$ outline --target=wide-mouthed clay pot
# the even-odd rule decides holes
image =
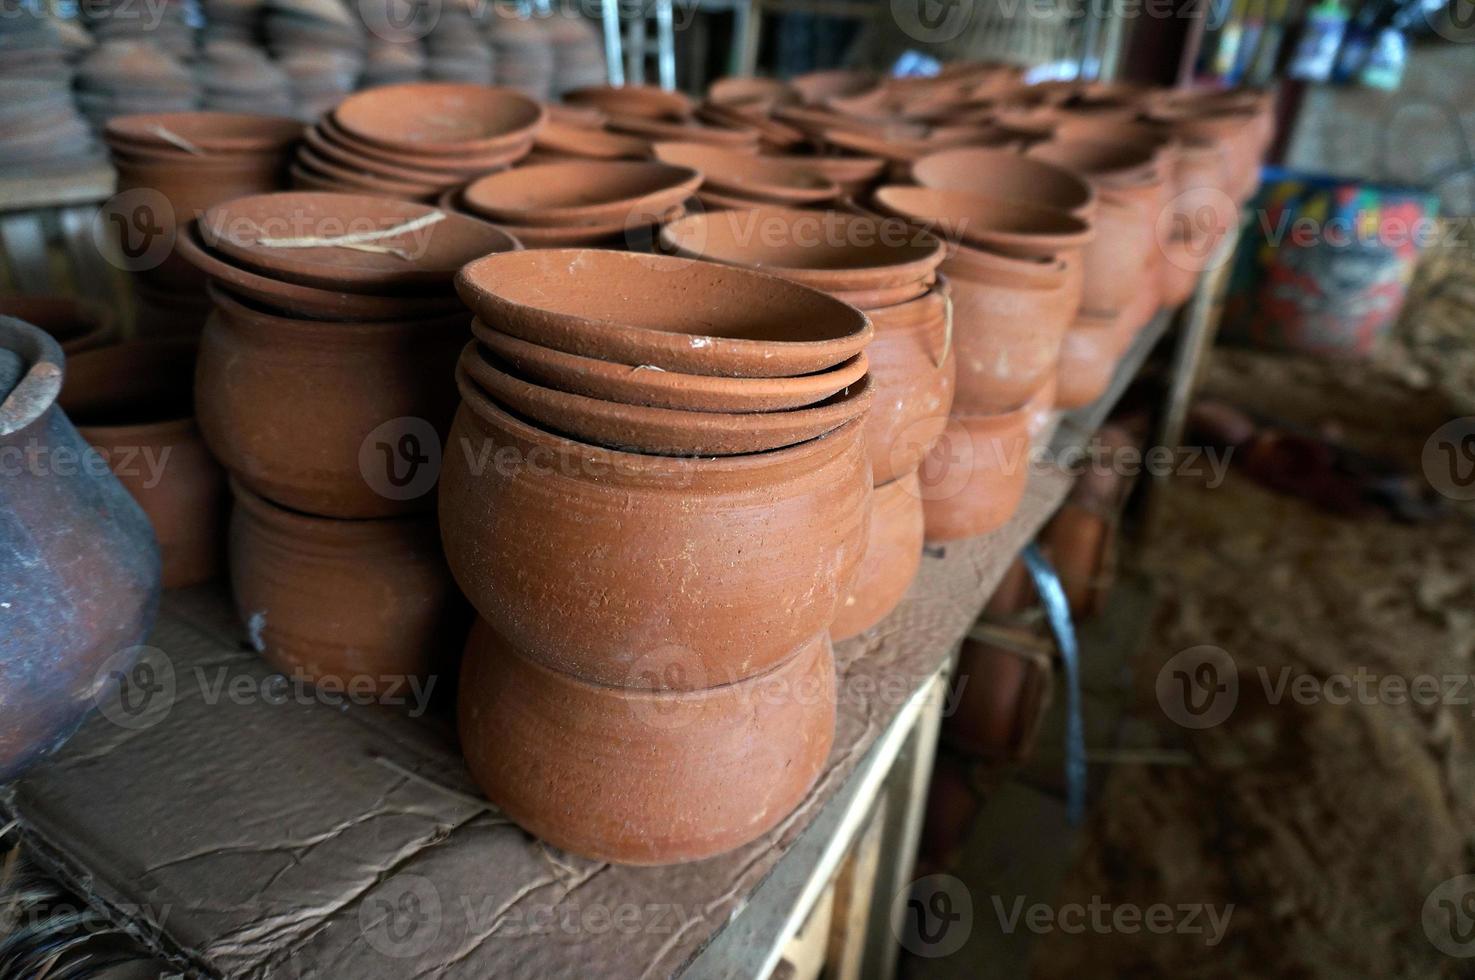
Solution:
[[[1024,406],[1000,415],[953,415],[919,470],[919,484],[924,506],[926,540],[937,542],[955,540],[987,533],[1007,523],[1017,509],[1028,483],[1030,464],[1029,410]]]
[[[853,585],[843,600],[830,631],[832,639],[837,642],[858,635],[883,620],[902,599],[920,567],[924,535],[923,506],[916,471],[888,483],[878,485],[873,494],[870,538]]]
[[[213,579],[222,568],[226,512],[225,473],[206,448],[194,419],[193,387],[198,344],[188,340],[127,341],[81,353],[71,359],[59,402],[87,441],[105,457],[109,467],[147,514],[162,554],[162,586],[173,589]]]
[[[1056,409],[1057,371],[1049,374],[1042,386],[1025,405],[1029,418],[1027,428],[1032,440],[1039,437],[1048,430]]]
[[[441,82],[416,82],[368,89],[347,97],[331,112],[334,123],[353,138],[392,152],[470,156],[494,154],[529,141],[546,117],[546,110],[533,100],[511,89],[469,84]]]
[[[1113,329],[1115,318],[1081,314],[1075,321],[1062,340],[1056,379],[1055,405],[1068,411],[1089,404],[1102,396],[1110,385],[1120,351],[1118,336]]]
[[[1091,218],[1095,207],[1096,193],[1090,184],[1066,169],[1005,150],[973,147],[941,150],[917,160],[912,166],[912,175],[920,186],[944,190],[955,190],[1013,200],[1065,210],[1080,217]]]
[[[515,375],[510,367],[471,342],[462,353],[460,365],[472,381],[501,406],[550,430],[590,444],[632,452],[672,456],[725,456],[773,451],[818,437],[864,415],[872,400],[872,386],[867,377],[815,405],[776,412],[728,413],[651,407],[595,398],[534,384]]]
[[[47,295],[13,294],[0,297],[0,316],[12,317],[39,328],[57,341],[67,356],[102,345],[112,339],[116,327],[113,318],[103,307],[70,297]]]
[[[738,377],[785,377],[828,369],[860,353],[872,337],[871,323],[863,313],[821,292],[749,270],[673,257],[587,249],[545,249],[489,256],[464,266],[455,283],[460,296],[488,326],[531,342],[585,356],[688,373]]]
[[[614,86],[610,85],[595,85],[578,88],[563,94],[565,102],[578,106],[595,108],[610,116],[631,116],[679,121],[691,117],[695,107],[691,99],[679,92],[665,90],[655,86],[639,85]]]
[[[343,520],[310,516],[273,504],[236,483],[231,487],[236,502],[230,526],[230,573],[236,608],[252,645],[273,667],[294,679],[408,698],[434,681],[448,687],[469,617],[441,555],[434,516],[424,515],[368,520]]]
[[[468,313],[433,319],[350,322],[301,320],[278,316],[212,287],[216,309],[202,333],[195,392],[199,426],[212,452],[244,486],[286,507],[321,516],[352,518],[385,517],[433,506],[434,458],[456,407],[456,392],[449,382],[468,331]]]
[[[836,685],[833,655],[827,633],[804,639],[794,653],[762,675],[721,687],[681,692],[613,687],[586,681],[536,663],[484,622],[476,623],[466,646],[459,689],[458,722],[461,745],[474,780],[505,815],[548,843],[586,857],[626,864],[654,865],[693,861],[727,851],[769,832],[800,803],[824,765],[834,736]]]
[[[788,157],[769,157],[693,142],[663,142],[654,144],[653,153],[657,159],[671,165],[689,168],[700,173],[702,190],[764,203],[798,204],[815,204],[837,198],[841,192],[837,184],[802,162],[795,163]]]
[[[728,378],[643,369],[554,350],[490,329],[478,320],[472,323],[472,334],[501,361],[511,366],[519,377],[555,389],[626,404],[704,412],[774,412],[816,404],[857,383],[866,375],[869,363],[866,353],[859,354],[829,370],[787,378]]]
[[[521,167],[478,179],[462,189],[460,199],[465,206],[490,220],[514,225],[545,226],[595,225],[619,220],[624,226],[651,222],[684,202],[702,182],[702,174],[690,168],[651,161],[569,161]]]
[[[285,192],[237,199],[213,207],[201,217],[197,231],[208,247],[264,276],[330,291],[394,293],[449,285],[456,272],[469,261],[494,252],[515,250],[519,243],[496,225],[455,214],[438,213],[434,207],[376,196],[335,193]],[[308,242],[344,240],[348,243],[312,245]]]
[[[942,242],[907,222],[864,215],[766,206],[744,210],[690,215],[663,228],[660,238],[663,249],[673,254],[757,269],[825,292],[863,309],[904,302],[926,293],[945,254]]]
[[[0,645],[0,782],[7,781],[65,742],[100,698],[99,673],[127,675],[153,622],[159,591],[160,559],[152,530],[142,509],[106,467],[87,465],[88,446],[55,402],[62,385],[64,356],[58,343],[38,328],[8,317],[0,317],[0,456],[14,462],[0,484],[0,575],[9,608],[3,609],[4,641]],[[46,465],[70,459],[75,465]]]
[[[659,673],[659,686],[689,691],[753,677],[778,663],[828,625],[856,570],[867,539],[871,482],[858,420],[818,439],[773,452],[705,460],[621,453],[566,439],[517,420],[458,376],[464,399],[449,440],[439,488],[442,538],[451,572],[478,612],[531,658],[596,683],[630,687],[649,671]]]
[[[935,225],[948,240],[965,242],[1006,255],[1045,258],[1077,253],[1095,237],[1091,223],[1066,211],[960,191],[894,185],[877,188],[872,199],[879,207],[898,216]]]
[[[282,153],[302,136],[304,124],[296,119],[247,113],[203,111],[123,115],[110,118],[104,128],[104,139],[110,144],[137,153],[149,152],[175,158],[182,154],[211,156]]]
[[[808,154],[793,153],[784,155],[784,158],[806,166],[835,182],[840,188],[843,196],[856,196],[864,193],[880,179],[889,167],[888,161],[875,157],[845,154],[831,154],[817,152]]]
[[[875,395],[865,421],[867,450],[876,485],[891,482],[916,469],[944,427],[953,402],[957,360],[952,351],[954,326],[951,297],[940,287],[913,301],[870,311],[876,332],[867,352]]]

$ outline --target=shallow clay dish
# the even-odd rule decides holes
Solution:
[[[1059,208],[1083,217],[1091,215],[1096,205],[1096,193],[1089,183],[1067,169],[1004,150],[971,147],[945,150],[927,155],[916,161],[911,168],[914,179],[922,186],[943,190],[956,190]]]
[[[427,178],[435,176],[449,180],[458,177],[469,179],[509,165],[522,157],[531,149],[534,134],[530,131],[522,135],[510,146],[487,153],[453,155],[430,151],[392,150],[356,139],[333,123],[333,116],[323,116],[316,128],[325,138],[341,146],[344,150],[358,155],[373,163],[385,163],[400,167],[417,169]]]
[[[465,266],[455,280],[461,297],[490,327],[554,349],[634,365],[650,365],[671,371],[732,377],[787,377],[829,369],[863,350],[873,331],[865,314],[822,293],[784,280],[743,269],[674,257],[589,249],[542,249],[488,256]]]
[[[602,159],[639,159],[648,156],[650,145],[646,140],[607,131],[602,128],[592,128],[551,120],[538,131],[534,145],[541,151],[576,157]]]
[[[576,106],[591,107],[612,116],[622,115],[654,119],[682,120],[691,116],[694,106],[690,99],[682,93],[645,85],[628,85],[624,86],[594,85],[568,91],[562,96],[565,102]]]
[[[1009,254],[1030,257],[1051,257],[1068,250],[1079,249],[1093,238],[1091,223],[1065,211],[961,191],[894,185],[878,188],[871,199],[882,209],[898,216],[938,227],[950,241],[962,240]]]
[[[460,199],[464,206],[494,221],[519,226],[562,226],[597,225],[614,221],[630,224],[632,215],[658,216],[683,203],[702,182],[702,174],[686,166],[675,166],[652,161],[570,161],[517,168],[478,179],[463,189]]]
[[[700,143],[684,142],[656,143],[652,150],[657,159],[669,164],[691,168],[701,174],[703,190],[782,203],[805,204],[831,200],[840,195],[840,188],[833,181],[805,165],[791,163],[791,158],[769,157],[738,152]]]
[[[286,192],[241,198],[210,208],[199,221],[198,232],[217,251],[263,274],[289,282],[325,289],[384,292],[446,284],[464,264],[486,254],[519,249],[517,240],[494,224],[457,214],[448,214],[430,206],[376,196],[309,192]],[[391,236],[371,238],[371,244],[394,252],[378,252],[338,246],[276,247],[259,244],[261,239],[343,236],[353,234],[378,236],[381,232],[437,216],[435,222]]]
[[[567,392],[530,383],[501,369],[506,365],[490,362],[473,341],[462,353],[461,366],[475,383],[502,406],[553,431],[589,443],[625,451],[670,456],[726,456],[773,451],[818,437],[865,413],[870,404],[872,392],[867,378],[812,406],[781,411],[732,413],[695,411],[632,405]]]
[[[501,152],[530,139],[547,114],[537,102],[512,89],[461,83],[417,82],[373,88],[349,96],[332,111],[332,118],[349,136],[392,151],[471,156]]]
[[[657,370],[589,358],[546,348],[494,330],[474,319],[472,334],[501,361],[513,368],[519,377],[554,389],[632,405],[705,412],[771,412],[814,405],[859,382],[868,370],[868,358],[863,352],[829,370],[790,378],[725,378]]]
[[[614,131],[643,138],[655,142],[663,141],[694,142],[727,148],[751,154],[756,152],[761,136],[757,130],[749,128],[738,129],[701,125],[694,122],[674,122],[665,120],[623,116],[612,116],[607,126]]]

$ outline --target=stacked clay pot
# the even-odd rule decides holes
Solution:
[[[180,237],[181,252],[209,279],[214,310],[202,335],[196,381],[196,415],[205,443],[229,472],[237,503],[230,530],[229,560],[238,610],[253,645],[276,668],[318,683],[324,678],[369,677],[376,689],[423,673],[454,631],[458,600],[438,548],[433,508],[438,455],[458,400],[449,381],[470,320],[451,287],[454,274],[468,259],[520,246],[496,226],[395,199],[306,192],[251,196],[211,208]]]
[[[505,169],[527,154],[547,112],[540,104],[513,90],[461,83],[426,82],[387,86],[358,93],[342,101],[308,132],[291,170],[294,186],[301,189],[375,194],[422,202],[433,202],[445,191],[482,175]]]
[[[648,252],[653,230],[685,213],[685,203],[701,183],[703,175],[689,168],[648,160],[583,160],[571,159],[523,166],[483,177],[442,197],[443,206],[499,224],[530,248],[584,246],[620,247]]]
[[[951,302],[935,272],[944,255],[944,243],[904,222],[842,213],[765,207],[689,216],[666,227],[660,236],[663,250],[679,255],[753,268],[822,290],[867,312],[875,330],[867,352],[875,394],[864,432],[875,487],[870,541],[854,586],[846,593],[830,633],[836,642],[861,633],[880,621],[899,603],[920,566],[923,517],[916,470],[945,424],[952,401],[956,363],[951,351]]]
[[[842,192],[837,184],[802,161],[796,162],[790,157],[761,155],[697,142],[662,142],[654,145],[652,152],[656,158],[668,164],[693,168],[702,175],[701,189],[697,194],[698,199],[708,210],[743,209],[766,204],[801,206],[822,204],[836,199]]]
[[[828,629],[866,551],[872,482],[865,446],[865,410],[871,399],[863,350],[873,331],[864,313],[821,292],[748,270],[680,258],[588,249],[551,249],[490,256],[464,268],[457,286],[478,317],[456,374],[462,398],[439,487],[442,540],[453,575],[481,617],[464,654],[459,711],[462,743],[472,775],[503,812],[545,840],[585,856],[627,863],[657,864],[702,858],[751,841],[771,829],[797,805],[820,771],[833,737],[836,682]]]
[[[705,123],[696,118],[696,106],[683,94],[643,85],[616,86],[596,85],[570,91],[563,96],[569,105],[599,110],[606,118],[606,125],[611,131],[652,144],[660,142],[700,143],[717,148],[749,153],[757,152],[762,135],[759,130],[740,122]]]

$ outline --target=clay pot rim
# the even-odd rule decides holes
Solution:
[[[733,375],[767,377],[806,373],[834,365],[860,351],[872,336],[872,326],[864,313],[822,292],[783,279],[741,268],[672,257],[581,248],[539,249],[488,256],[467,264],[456,277],[457,292],[482,319],[499,324],[511,318],[536,321],[535,333],[543,333],[558,324],[571,329],[597,346],[611,340],[637,345],[656,356],[647,362],[667,361],[677,338],[704,339],[706,343],[687,348],[706,351],[701,357],[707,363],[726,367],[724,372],[760,370],[759,374]],[[695,269],[699,272],[750,279],[754,289],[774,292],[832,312],[835,323],[825,336],[814,340],[755,339],[682,332],[593,317],[561,307],[508,298],[477,280],[490,267],[501,265],[517,268],[510,263],[556,263],[572,268],[586,261],[605,263],[638,263],[650,272]],[[539,343],[541,338],[518,334]]]
[[[287,157],[263,157],[218,159],[188,156],[176,160],[142,159],[114,150],[109,155],[111,163],[116,170],[137,172],[145,185],[176,181],[191,183],[224,175],[270,176],[279,173]]]
[[[1095,208],[1098,195],[1093,185],[1067,168],[1025,155],[984,147],[952,147],[929,154],[914,162],[911,169],[913,177],[920,186],[944,189],[927,176],[926,171],[945,166],[948,158],[957,159],[960,155],[986,164],[991,162],[1009,167],[1034,170],[1036,177],[1046,177],[1055,183],[1057,187],[1070,186],[1081,200],[1061,209],[1082,217],[1090,215]]]
[[[664,224],[678,219],[687,213],[685,203],[679,203],[660,215],[640,214],[622,216],[618,221],[611,221],[601,224],[539,227],[499,224],[502,229],[523,243],[527,249],[608,247],[606,244],[624,235],[642,228]],[[633,225],[625,223],[631,216],[637,220]],[[476,214],[468,214],[481,220]]]
[[[529,404],[547,413],[565,415],[573,425],[588,422],[621,426],[630,433],[632,447],[637,439],[648,444],[636,454],[684,458],[704,458],[763,454],[819,438],[849,421],[863,418],[874,396],[874,385],[868,375],[826,399],[808,406],[785,410],[729,413],[643,406],[587,396],[532,382],[486,359],[478,340],[471,340],[462,351],[459,364],[469,383],[477,385],[491,401],[497,402],[543,427],[545,423],[523,410]],[[688,449],[674,443],[688,439],[692,441],[752,440],[753,448],[724,451]],[[796,425],[814,429],[813,434],[793,441],[783,431]],[[655,433],[643,434],[636,430],[662,427],[678,430],[668,436]],[[672,444],[662,448],[650,448],[654,443],[669,438]],[[498,385],[503,391],[493,391],[488,385]]]
[[[649,143],[645,140],[608,131],[602,127],[596,129],[577,126],[569,123],[550,120],[538,133],[534,140],[534,147],[585,159],[642,159],[648,155]]]
[[[238,328],[265,329],[286,333],[328,335],[328,339],[370,336],[377,334],[399,334],[412,329],[422,330],[468,323],[470,311],[462,310],[422,317],[395,317],[361,320],[318,319],[294,316],[274,310],[254,300],[233,293],[228,285],[212,281],[206,283],[206,291],[216,312]]]
[[[987,249],[1016,250],[1043,257],[1083,247],[1096,237],[1092,223],[1065,210],[1025,203],[1009,198],[988,196],[962,191],[888,184],[876,189],[870,198],[878,205],[904,219],[941,224],[948,220],[942,215],[951,215],[959,244],[975,243]],[[923,216],[916,208],[903,208],[903,200],[924,196],[939,197],[937,213]],[[1003,228],[987,220],[980,222],[978,214],[968,215],[960,210],[967,205],[986,208],[985,218],[1008,216]]]
[[[720,128],[753,129],[760,134],[760,146],[788,148],[799,145],[805,140],[805,134],[797,128],[762,115],[744,112],[736,105],[704,104],[696,110],[695,119]]]
[[[1064,139],[1056,138],[1031,148],[1028,152],[1030,158],[1073,170],[1084,178],[1110,185],[1156,183],[1163,178],[1157,171],[1163,163],[1159,153],[1128,141],[1101,139]],[[1051,159],[1052,152],[1057,152],[1071,159],[1071,164]]]
[[[852,385],[859,383],[869,370],[869,360],[862,351],[832,368],[810,374],[784,378],[730,378],[662,371],[646,372],[639,382],[658,392],[665,390],[696,390],[699,394],[713,398],[746,397],[769,398],[789,397],[810,399],[795,407],[801,408],[819,402]],[[490,347],[499,358],[523,356],[540,359],[554,367],[591,375],[598,379],[617,375],[627,378],[636,366],[559,351],[495,330],[473,317],[470,330],[477,343]],[[735,413],[775,410],[743,407],[731,410]],[[713,412],[728,410],[688,408],[684,410]],[[550,383],[532,381],[545,387],[558,387]]]
[[[656,119],[685,119],[691,116],[695,107],[691,99],[679,92],[662,89],[656,86],[638,84],[617,86],[606,84],[594,84],[580,87],[563,93],[562,98],[565,102],[578,106],[591,106],[611,115],[627,114]],[[627,109],[633,106],[647,109],[654,107],[654,113],[622,113],[611,109]]]
[[[481,177],[462,187],[458,199],[464,207],[480,212],[486,220],[518,226],[558,228],[600,224],[612,214],[617,215],[622,211],[650,215],[664,213],[685,201],[703,181],[703,175],[696,170],[659,161],[617,161],[572,160],[515,168]],[[576,193],[600,186],[601,179],[649,176],[657,185],[638,194],[570,204],[555,204],[535,190],[519,204],[496,200],[495,192],[505,183],[517,183],[542,178],[545,188],[557,187],[565,197],[571,183]],[[627,226],[633,214],[625,214],[624,219]],[[493,200],[485,200],[490,190]]]
[[[846,440],[859,438],[865,418],[855,418],[816,438],[770,451],[730,456],[669,456],[634,453],[597,445],[554,433],[516,417],[488,397],[466,374],[458,362],[455,377],[465,408],[480,427],[494,425],[518,440],[565,454],[575,454],[583,458],[597,459],[619,469],[615,471],[682,480],[704,473],[741,473],[803,465],[816,457],[839,451],[836,447]]]
[[[438,156],[469,156],[506,151],[525,140],[530,141],[547,117],[547,111],[541,104],[513,88],[466,83],[425,81],[403,83],[361,90],[349,95],[327,114],[341,130],[359,140],[392,152]],[[363,113],[376,117],[380,112],[369,107],[397,97],[405,97],[417,102],[428,100],[442,94],[449,96],[460,94],[477,102],[468,114],[479,111],[492,101],[501,100],[512,118],[501,132],[463,140],[411,140],[383,135],[382,124],[367,124],[370,120],[357,118]]]
[[[661,228],[660,243],[678,255],[753,269],[826,291],[868,291],[911,283],[933,274],[946,256],[946,244],[930,233],[904,222],[910,230],[906,250],[895,250],[901,261],[854,266],[833,266],[757,265],[742,261],[738,252],[711,253],[709,230],[702,235],[703,247],[699,252],[685,246],[679,236],[691,229],[721,221],[743,220],[736,215],[746,214],[749,220],[762,221],[768,218],[783,221],[838,221],[841,225],[870,224],[879,229],[892,219],[879,216],[852,214],[840,211],[814,211],[775,206],[747,208],[744,212],[725,212],[690,215]],[[848,249],[822,246],[830,254],[843,253]],[[893,250],[887,249],[880,254],[889,255]]]
[[[878,333],[885,329],[900,330],[911,329],[928,324],[940,313],[944,317],[950,316],[951,296],[947,282],[944,278],[920,296],[888,306],[868,310]]]
[[[236,473],[227,473],[227,480],[233,501],[259,522],[276,531],[291,535],[295,542],[309,541],[322,542],[328,539],[350,545],[357,551],[366,542],[384,540],[383,530],[405,528],[427,524],[427,517],[433,518],[433,513],[409,513],[367,518],[348,518],[319,515],[284,506],[249,488]]]
[[[838,197],[842,191],[834,181],[803,163],[794,165],[779,157],[746,153],[699,142],[663,141],[653,144],[652,155],[668,165],[689,167],[701,175],[701,190],[741,197],[763,197],[776,201],[790,201],[794,203],[813,203]]]
[[[0,298],[0,316],[9,316],[36,327],[56,340],[65,354],[74,354],[107,341],[114,333],[115,323],[111,312],[99,303],[58,294],[11,294]],[[59,336],[42,324],[10,312],[5,309],[34,305],[42,308],[28,310],[29,315],[42,314],[41,318],[58,317],[72,320],[86,328],[71,336]]]
[[[162,441],[167,438],[184,436],[196,429],[193,401],[185,415],[173,415],[150,422],[120,424],[98,423],[81,424],[72,417],[79,410],[75,404],[68,404],[65,380],[57,403],[88,441],[94,441],[86,433],[93,433],[115,442],[119,440],[133,440],[139,443]],[[71,366],[74,371],[80,363],[85,366],[89,360],[98,361],[132,351],[169,353],[190,351],[197,357],[200,345],[198,339],[178,337],[159,337],[155,338],[134,338],[80,352],[73,356]],[[193,384],[193,370],[190,370],[190,383]]]
[[[439,185],[420,183],[395,177],[386,177],[368,170],[358,169],[320,154],[311,146],[305,145],[296,152],[291,169],[300,170],[326,181],[331,181],[362,189],[366,192],[401,198],[412,197],[422,197],[435,191]]]
[[[498,168],[507,166],[521,157],[532,146],[535,136],[531,133],[526,134],[513,146],[488,153],[456,155],[436,153],[418,153],[387,149],[363,142],[345,131],[335,123],[332,114],[328,113],[320,118],[315,128],[323,139],[338,145],[345,151],[365,157],[372,163],[384,163],[403,168],[418,169],[428,177],[467,180]]]
[[[703,125],[689,121],[681,122],[612,115],[607,126],[615,132],[647,139],[651,142],[693,142],[737,150],[747,148],[748,152],[755,152],[762,134],[752,128],[736,129]]]
[[[1066,265],[1062,259],[1030,258],[1007,255],[961,242],[950,253],[943,266],[953,265],[948,274],[972,281],[972,277],[958,271],[956,263],[961,263],[965,268],[983,266],[998,274],[1013,274],[1027,277],[1021,281],[1010,283],[1010,288],[1049,291],[1060,288],[1066,273]],[[1053,280],[1042,284],[1035,277],[1048,276]]]
[[[106,122],[102,134],[104,141],[119,140],[137,145],[184,153],[188,153],[155,132],[155,128],[161,127],[181,137],[207,153],[283,152],[299,138],[306,127],[302,120],[281,116],[202,110],[194,111],[132,114],[112,117]],[[201,131],[201,126],[228,130],[217,135]]]
[[[16,318],[0,315],[0,349],[8,350],[19,356],[23,371],[11,390],[0,392],[0,436],[7,436],[23,430],[44,416],[58,397],[62,386],[65,358],[59,343],[43,330]]]

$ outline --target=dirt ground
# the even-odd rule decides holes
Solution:
[[[1068,876],[1057,902],[1193,905],[1233,906],[1222,941],[1210,947],[1204,933],[1106,930],[1043,935],[1033,948],[1033,972],[1039,977],[1416,978],[1475,975],[1475,961],[1446,953],[1475,927],[1475,902],[1458,883],[1435,893],[1441,882],[1475,871],[1475,515],[1467,504],[1428,524],[1399,523],[1382,516],[1347,518],[1268,489],[1233,471],[1224,485],[1181,484],[1166,502],[1162,523],[1136,562],[1153,577],[1163,599],[1148,648],[1136,667],[1139,715],[1151,721],[1162,746],[1186,748],[1189,764],[1119,765],[1093,812],[1082,857]],[[1334,435],[1357,449],[1386,456],[1417,476],[1429,435],[1475,400],[1453,390],[1437,354],[1395,345],[1373,363],[1345,364],[1221,349],[1215,352],[1204,389],[1298,427]],[[1206,728],[1187,728],[1170,719],[1155,683],[1170,657],[1207,644],[1231,656],[1239,683],[1226,718]],[[1408,694],[1400,699],[1394,678],[1405,678]]]

